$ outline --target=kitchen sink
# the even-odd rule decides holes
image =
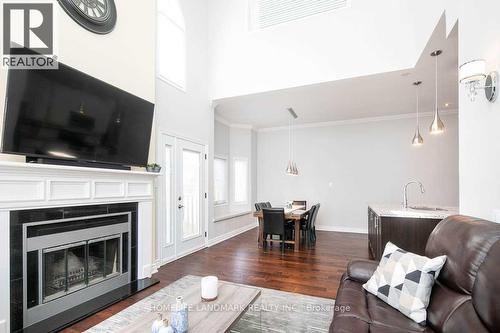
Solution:
[[[447,209],[437,207],[419,206],[410,206],[409,208],[414,210],[427,211],[447,211]]]

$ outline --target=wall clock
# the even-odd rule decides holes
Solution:
[[[106,34],[112,31],[116,23],[117,15],[114,0],[58,0],[59,3],[70,17],[84,28],[92,32],[99,34]]]

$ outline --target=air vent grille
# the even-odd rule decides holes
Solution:
[[[348,0],[257,0],[258,12],[258,24],[259,28],[264,28],[275,25],[295,20],[309,16],[337,9],[348,7]]]

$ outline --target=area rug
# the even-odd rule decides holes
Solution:
[[[232,329],[231,332],[238,333],[270,332],[276,333],[315,332],[328,332],[333,315],[334,300],[263,288],[259,288],[262,296],[256,301],[256,306],[249,309]],[[183,290],[200,283],[201,277],[197,276],[187,275],[148,297],[136,303],[88,330],[85,332],[92,333],[108,333],[115,332],[126,327],[138,316],[151,311],[158,304],[167,300],[173,303],[177,295],[182,295]]]

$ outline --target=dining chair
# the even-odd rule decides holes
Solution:
[[[292,202],[292,206],[301,206],[305,207],[302,209],[307,210],[307,201],[303,200],[295,200]]]
[[[313,205],[309,210],[305,218],[301,223],[301,224],[300,228],[303,235],[303,238],[305,242],[307,247],[309,247],[313,239],[312,235],[313,231],[313,226],[315,215],[317,209],[317,205]]]
[[[313,218],[311,222],[311,226],[312,234],[311,232],[312,238],[313,243],[317,242],[316,241],[316,231],[315,227],[316,219],[319,211],[320,205],[321,207],[320,203],[319,203],[315,205],[316,207]]]
[[[270,242],[271,241],[276,241],[272,239],[272,235],[276,235],[280,237],[281,246],[281,250],[283,253],[285,248],[286,234],[286,224],[284,208],[263,208],[263,243],[264,247],[267,247],[267,239],[270,234],[271,238]]]

